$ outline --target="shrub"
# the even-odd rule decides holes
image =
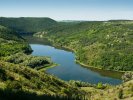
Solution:
[[[129,81],[133,79],[133,72],[127,72],[122,76],[122,80],[125,82]]]
[[[123,91],[124,90],[120,89],[118,94],[118,98],[121,99],[123,98]]]
[[[5,70],[4,70],[0,68],[0,80],[1,78],[4,82],[6,79],[6,74]]]
[[[7,88],[10,89],[21,90],[22,88],[22,84],[18,81],[14,81],[10,82],[11,81],[7,82]]]
[[[105,86],[101,83],[103,82],[99,82],[97,85],[97,88],[100,89],[105,89]]]

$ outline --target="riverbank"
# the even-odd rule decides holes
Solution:
[[[41,72],[48,70],[46,69],[52,68],[58,66],[58,64],[54,63],[55,64],[45,66],[38,69],[36,70],[41,71],[43,71]]]
[[[37,56],[45,56],[50,57],[53,62],[59,64],[57,67],[49,68],[45,71],[48,73],[56,76],[61,79],[66,81],[73,80],[77,80],[85,82],[88,82],[92,84],[98,84],[98,82],[102,82],[104,84],[108,84],[117,85],[121,83],[122,83],[121,77],[122,76],[118,74],[120,73],[115,73],[107,71],[92,70],[91,68],[85,68],[79,64],[78,65],[75,61],[75,54],[72,52],[62,49],[56,48],[50,45],[50,46],[43,44],[37,44],[31,43],[31,48],[35,51],[33,51],[32,55]],[[43,39],[39,39],[42,40],[43,42]]]
[[[75,62],[79,64],[83,67],[91,69],[99,70],[106,71],[116,72],[124,74],[126,72],[132,72],[130,71],[121,71],[115,70],[103,69],[99,67],[96,67],[88,65],[76,59],[77,57],[75,57],[75,58]],[[64,46],[61,46],[61,48],[65,48],[63,49],[71,51],[75,53],[75,56],[76,56],[76,50],[72,48]],[[55,42],[50,42],[54,44],[52,45],[55,47],[57,46],[53,43]],[[50,40],[49,39],[49,41],[50,41]],[[59,45],[58,44],[58,46],[59,46]]]
[[[107,71],[118,72],[123,73],[128,72],[132,72],[130,71],[121,71],[115,70],[103,69],[99,67],[96,67],[88,65],[80,61],[75,58],[75,62],[87,68],[91,68],[96,69]],[[67,50],[71,51],[75,53],[75,57],[76,56],[76,52],[75,49],[69,47],[63,46],[61,46],[61,48],[65,48]],[[56,47],[56,45],[54,45],[54,42],[52,42],[54,47]],[[58,46],[59,46],[59,45],[58,44]]]
[[[39,38],[46,39],[51,43],[51,45],[57,48],[61,48],[66,50],[74,52],[76,56],[76,50],[72,48],[66,46],[58,45],[60,44],[55,44],[55,42],[49,38],[47,37],[41,37],[34,35],[34,36]],[[128,72],[132,72],[130,71],[121,71],[115,70],[103,69],[99,67],[96,67],[88,65],[76,59],[77,57],[75,58],[75,62],[85,67],[86,68],[91,68],[100,70],[109,71],[123,73]]]

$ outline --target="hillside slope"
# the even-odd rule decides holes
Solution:
[[[71,49],[72,50],[76,53],[76,61],[84,65],[93,67],[107,70],[124,71],[133,71],[133,25],[133,21],[108,21],[106,22],[83,22],[75,24],[67,25],[60,27],[57,26],[57,27],[49,29],[48,31],[40,32],[37,33],[33,36],[48,38],[54,45],[59,46],[60,46]]]
[[[52,19],[48,18],[41,18],[27,17],[14,18],[10,18],[0,17],[0,25],[2,25],[6,27],[8,27],[15,30],[16,31],[20,32],[21,33],[32,33],[45,30],[46,29],[54,26],[57,25],[57,22]]]
[[[81,89],[87,92],[88,94],[88,100],[132,100],[133,98],[133,80],[131,80],[129,81],[116,86],[112,86],[105,89],[98,89],[91,87],[82,87]]]
[[[41,100],[45,99],[50,100],[65,100],[69,99],[72,100],[74,99],[79,100],[79,97],[82,97],[82,94],[84,94],[84,92],[80,90],[76,87],[71,86],[70,84],[59,79],[51,75],[45,73],[44,71],[42,72],[35,69],[37,67],[45,67],[49,66],[53,64],[48,57],[39,57],[28,55],[32,50],[22,37],[21,37],[15,32],[9,29],[2,26],[0,26],[0,100],[19,100],[28,100],[32,99],[33,100]]]

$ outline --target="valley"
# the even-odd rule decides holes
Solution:
[[[133,99],[133,84],[132,80],[133,72],[133,28],[132,30],[133,23],[131,20],[103,21],[67,22],[58,22],[52,19],[48,18],[33,18],[29,17],[17,18],[7,18],[1,17],[0,20],[0,85],[0,100],[17,100],[18,97],[21,100],[25,99],[26,100],[45,100],[43,99],[50,100],[101,100],[110,98],[110,100],[124,99],[131,100]],[[22,36],[26,35],[30,35],[35,36],[26,38]],[[120,73],[123,72],[123,75]]]
[[[51,74],[55,75],[60,78],[67,81],[73,80],[77,81],[79,80],[85,82],[91,83],[94,84],[99,84],[97,83],[102,82],[104,84],[109,84],[114,85],[122,83],[121,76],[122,78],[122,73],[111,71],[104,71],[92,68],[93,69],[90,69],[87,67],[82,66],[75,62],[75,54],[73,52],[65,50],[66,49],[60,48],[56,48],[51,45],[45,40],[30,36],[26,36],[23,38],[26,38],[28,42],[29,42],[32,49],[33,50],[32,55],[37,56],[46,56],[51,57],[52,61],[58,64],[57,66],[50,68],[49,68],[45,71]],[[33,40],[30,40],[31,39]]]

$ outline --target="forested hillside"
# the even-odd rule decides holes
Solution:
[[[51,75],[47,74],[43,71],[40,71],[39,68],[42,67],[44,68],[53,65],[52,61],[47,57],[40,57],[29,55],[28,54],[32,52],[32,51],[30,47],[24,39],[15,32],[5,27],[1,26],[0,27],[0,100],[31,100],[29,99],[36,100],[45,100],[43,99],[52,100],[66,100],[70,99],[71,100],[75,99],[78,100],[84,96],[84,92],[83,91],[78,89],[76,86],[72,86],[68,83],[61,80]]]
[[[20,51],[26,53],[30,53],[32,51],[28,44],[29,43],[26,43],[24,39],[17,34],[19,33],[16,33],[16,32],[9,29],[5,27],[1,26],[0,27],[0,57],[5,56],[7,56],[20,52]]]
[[[45,30],[46,29],[54,26],[57,25],[57,22],[52,19],[48,18],[41,18],[27,17],[14,18],[10,18],[0,17],[0,25],[2,25],[10,28],[16,30],[14,31],[18,31],[20,33],[32,33]]]
[[[92,67],[109,70],[124,71],[132,71],[133,69],[133,21],[124,21],[118,20],[120,21],[115,21],[111,20],[113,21],[89,22],[83,22],[75,24],[70,24],[59,26],[53,27],[48,29],[47,31],[41,32],[36,33],[35,36],[47,38],[55,45],[58,46],[60,46],[71,49],[72,51],[73,49],[76,54],[76,58],[79,63]]]

